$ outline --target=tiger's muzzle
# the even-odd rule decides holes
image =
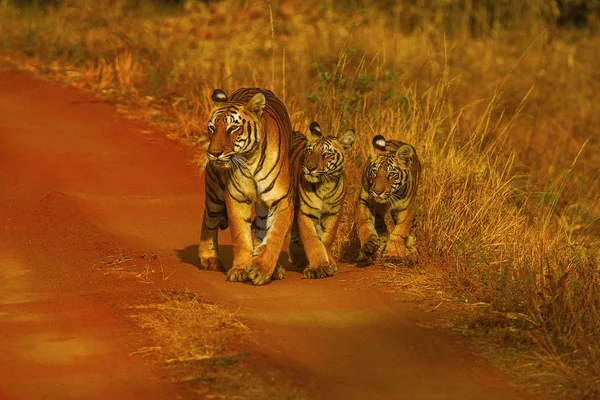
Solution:
[[[323,171],[316,169],[310,169],[305,166],[303,168],[303,176],[306,181],[310,183],[317,183],[321,181],[324,174],[324,171]]]
[[[224,153],[223,151],[209,151],[207,154],[208,161],[213,165],[220,168],[226,168],[230,167],[230,163],[233,152]]]

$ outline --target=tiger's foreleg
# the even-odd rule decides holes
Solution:
[[[402,210],[391,210],[392,219],[394,223],[394,227],[391,231],[387,247],[383,255],[384,258],[404,258],[416,252],[416,238],[412,231],[412,225],[414,217],[414,207],[412,201],[407,208]]]
[[[266,226],[267,230],[266,236],[262,243],[256,248],[248,270],[249,277],[255,285],[262,285],[268,283],[276,271],[276,278],[281,280],[284,276],[285,270],[277,264],[284,242],[288,236],[292,223],[294,215],[294,207],[289,194],[269,209]]]
[[[368,204],[368,195],[364,189],[362,189],[357,205],[355,221],[357,227],[357,231],[361,247],[358,258],[360,262],[370,259],[380,248],[380,240],[375,227],[375,217]]]
[[[225,198],[229,217],[229,222],[233,251],[233,264],[231,268],[227,273],[227,280],[237,282],[248,280],[247,266],[249,265],[252,258],[252,254],[251,217],[252,205],[251,201],[243,202],[236,201],[231,195],[226,194]]]
[[[389,237],[390,233],[388,229],[387,225],[385,221],[385,212],[375,213],[375,224],[374,222],[375,229],[378,235],[380,240],[379,242],[380,246],[379,247],[379,251],[383,253],[387,247],[389,241]],[[379,210],[382,211],[384,210]]]
[[[209,164],[206,169],[205,178],[205,209],[203,217],[202,228],[200,236],[199,253],[200,264],[199,268],[205,270],[223,270],[223,266],[219,259],[218,248],[218,234],[219,226],[222,222],[223,218],[226,218],[226,214],[223,185],[217,172],[212,169]]]
[[[337,265],[334,258],[333,253],[333,245],[335,241],[337,234],[339,225],[341,218],[340,209],[338,212],[332,215],[326,215],[321,218],[321,225],[323,231],[321,235],[321,240],[327,251],[328,259],[330,265],[334,272],[338,271],[337,270]]]
[[[321,238],[327,234],[326,230],[320,233],[317,227],[320,223],[318,216],[312,215],[301,211],[298,216],[298,223],[301,239],[305,249],[308,262],[308,267],[303,270],[303,278],[309,279],[322,278],[332,276],[335,271],[330,264],[327,248]],[[329,237],[330,245],[333,241]]]

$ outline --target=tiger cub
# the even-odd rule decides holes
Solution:
[[[410,144],[394,140],[386,140],[382,135],[378,135],[373,138],[372,144],[373,148],[369,161],[363,170],[362,183],[362,188],[359,196],[355,221],[361,246],[359,254],[359,261],[366,261],[379,251],[384,258],[402,258],[416,254],[416,237],[414,233],[413,221],[415,212],[417,191],[420,180],[421,165],[415,150]],[[389,213],[394,224],[390,232],[386,226],[385,216]]]
[[[294,132],[292,142],[292,164],[295,192],[294,198],[295,208],[295,216],[290,235],[290,245],[289,249],[290,261],[296,267],[303,268],[303,278],[311,279],[332,276],[337,269],[332,253],[331,247],[335,239],[340,217],[340,210],[343,204],[345,195],[344,170],[346,152],[353,146],[355,139],[355,131],[349,130],[337,137],[322,134],[321,128],[317,122],[311,122],[310,127],[311,138],[308,138],[299,132]]]
[[[254,88],[241,88],[228,97],[224,91],[218,89],[213,92],[212,99],[214,106],[208,121],[208,132],[209,142],[205,175],[205,208],[199,248],[200,268],[211,270],[223,269],[218,252],[218,230],[230,227],[234,257],[232,268],[227,271],[227,281],[250,281],[257,286],[267,283],[273,278],[283,278],[285,270],[277,264],[279,256],[293,221],[293,193],[290,172],[290,158],[292,130],[286,107],[271,91]],[[252,207],[254,203],[258,221],[256,237],[258,245],[254,248],[251,231]]]

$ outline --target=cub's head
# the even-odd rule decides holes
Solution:
[[[411,168],[415,154],[414,148],[410,145],[402,142],[394,141],[388,142],[382,135],[378,135],[373,138],[372,147],[371,163],[367,164],[366,173],[369,195],[376,201],[380,203],[391,203],[405,198],[409,188],[410,180]]]
[[[353,146],[355,139],[355,131],[349,130],[338,137],[322,136],[321,126],[314,120],[310,125],[310,131],[311,135],[304,152],[304,161],[302,167],[302,175],[305,181],[312,183],[337,180],[343,173],[345,162],[345,153]]]
[[[222,168],[243,167],[247,162],[246,155],[255,150],[258,146],[262,129],[262,116],[266,103],[265,96],[259,92],[246,102],[231,102],[223,90],[217,89],[213,91],[212,98],[215,107],[208,121],[208,134],[210,142],[207,153],[207,158],[214,166]]]

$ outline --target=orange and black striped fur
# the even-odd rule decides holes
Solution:
[[[414,148],[409,144],[400,141],[388,140],[378,134],[372,141],[373,151],[369,160],[363,171],[362,186],[356,212],[356,224],[361,247],[359,255],[359,261],[367,260],[379,252],[385,258],[402,258],[416,254],[416,240],[413,223],[416,205],[417,190],[420,180],[421,165]],[[389,231],[384,217],[389,213],[393,222],[393,227]]]
[[[304,268],[303,274],[304,278],[320,278],[331,276],[337,269],[332,254],[331,247],[335,239],[340,217],[340,212],[345,196],[344,169],[346,152],[351,148],[355,140],[354,130],[348,130],[339,137],[323,136],[319,124],[313,121],[310,126],[311,139],[298,132],[293,133],[292,156],[294,184],[296,191],[294,198],[295,208],[295,217],[290,236],[290,260],[295,267]]]
[[[207,153],[208,162],[205,175],[206,207],[204,214],[199,249],[200,265],[202,269],[215,270],[223,268],[218,256],[218,229],[229,225],[234,255],[233,266],[226,274],[229,281],[241,281],[250,280],[257,285],[268,283],[271,278],[283,278],[284,270],[276,264],[293,220],[293,197],[290,176],[291,125],[286,107],[272,92],[256,88],[241,88],[228,98],[224,91],[218,89],[213,92],[212,99],[215,107],[211,113],[208,124],[208,134],[210,141]],[[251,229],[252,207],[254,203],[257,220],[255,238],[258,244],[254,249]]]

